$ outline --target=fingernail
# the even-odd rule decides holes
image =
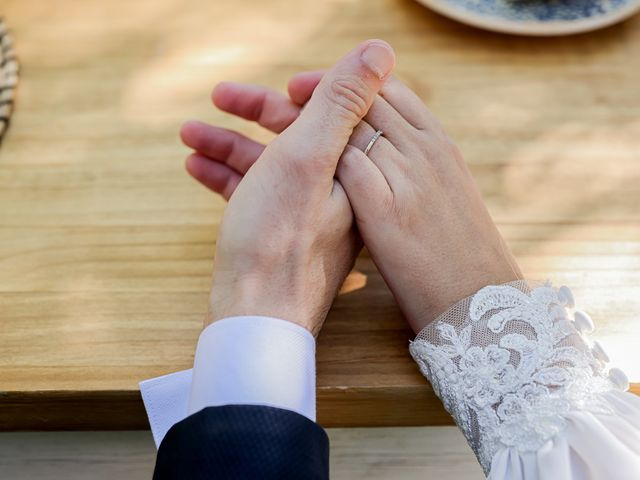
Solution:
[[[394,66],[395,58],[392,50],[386,45],[379,43],[372,43],[362,52],[361,57],[362,62],[374,73],[381,79],[390,73]]]

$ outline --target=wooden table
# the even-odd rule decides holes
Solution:
[[[0,152],[0,429],[38,429],[133,428],[147,426],[138,389],[139,380],[189,367],[206,308],[216,233],[224,203],[187,177],[181,162],[187,153],[176,134],[183,119],[197,118],[234,128],[267,141],[271,137],[262,130],[212,110],[207,97],[214,83],[227,79],[264,83],[281,89],[294,72],[327,66],[363,38],[380,37],[389,41],[398,53],[398,73],[435,111],[464,151],[496,220],[528,276],[572,285],[580,306],[591,313],[598,325],[597,335],[617,364],[631,376],[634,391],[640,392],[640,87],[640,17],[598,33],[561,39],[525,39],[486,33],[448,21],[409,0],[333,0],[329,1],[93,0],[1,0],[0,10],[13,32],[22,70],[15,115]],[[360,258],[350,292],[339,296],[318,342],[318,420],[326,426],[443,424],[451,421],[406,353],[410,335],[389,292],[367,257]]]

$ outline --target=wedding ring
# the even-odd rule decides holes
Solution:
[[[381,130],[378,130],[372,137],[371,139],[364,150],[364,154],[367,155],[375,143],[383,133]]]

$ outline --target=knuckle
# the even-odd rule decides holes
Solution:
[[[331,83],[328,91],[329,101],[336,106],[346,115],[350,117],[355,117],[359,119],[366,115],[368,108],[368,90],[367,86],[363,80],[356,76],[344,76],[334,79]]]
[[[423,159],[429,164],[431,163],[438,154],[438,150],[434,144],[433,139],[429,138],[425,138],[420,144],[419,149]]]
[[[463,162],[463,157],[458,147],[446,133],[443,131],[433,132],[429,138],[425,137],[421,144],[420,150],[426,160],[436,171],[443,170],[447,170],[451,165],[455,165]]]
[[[451,138],[447,134],[445,139],[444,143],[446,151],[449,155],[457,161],[463,161],[463,157],[461,151]]]
[[[458,147],[448,135],[443,131],[439,136],[438,149],[440,154],[447,162],[451,163],[458,164],[463,162],[463,158],[461,153]]]
[[[355,147],[351,145],[347,145],[341,156],[341,160],[346,166],[350,166],[356,164],[360,158],[361,151]]]

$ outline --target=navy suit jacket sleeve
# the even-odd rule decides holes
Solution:
[[[155,465],[154,480],[182,479],[328,479],[329,475],[329,442],[325,431],[317,424],[305,417],[292,411],[271,407],[244,405],[230,405],[215,407],[208,407],[176,424],[167,433],[160,445]]]

